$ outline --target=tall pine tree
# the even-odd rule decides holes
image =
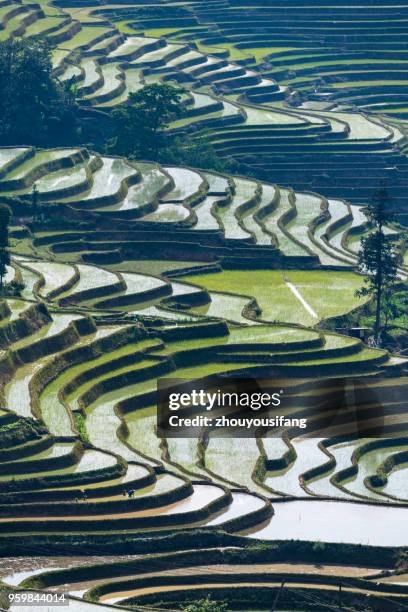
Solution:
[[[7,272],[7,267],[10,263],[10,255],[8,250],[9,242],[9,226],[11,215],[11,211],[9,207],[5,205],[0,205],[0,292],[3,290],[4,278]]]
[[[392,293],[398,278],[397,272],[400,254],[396,246],[394,236],[385,234],[384,229],[385,225],[394,219],[390,209],[391,198],[384,184],[374,194],[371,202],[365,207],[365,212],[372,228],[371,232],[361,240],[361,249],[358,255],[358,270],[365,275],[365,282],[366,286],[356,292],[358,296],[369,296],[374,298],[375,304],[375,315],[374,336],[377,342],[381,332],[381,315],[391,297]]]

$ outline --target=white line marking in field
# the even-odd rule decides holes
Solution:
[[[304,298],[296,287],[289,281],[285,279],[285,282],[288,287],[299,301],[300,301],[303,306],[312,317],[316,319],[320,319],[318,315]]]

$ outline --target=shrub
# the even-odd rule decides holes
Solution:
[[[196,602],[188,605],[181,609],[185,612],[228,612],[228,605],[223,602],[212,601],[211,596],[207,596],[207,597]]]
[[[81,437],[85,442],[90,443],[89,437],[86,428],[86,421],[84,417],[81,413],[75,413],[75,415],[74,415],[76,427]]]

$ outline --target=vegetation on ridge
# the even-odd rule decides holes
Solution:
[[[76,140],[77,119],[76,114],[77,106],[70,82],[64,83],[55,78],[52,73],[51,47],[47,40],[19,39],[13,38],[0,43],[0,143],[4,145],[29,144],[43,146],[54,146],[61,143],[68,143]]]
[[[129,94],[129,104],[114,110],[112,114],[114,122],[113,135],[109,148],[113,153],[124,155],[136,158],[157,160],[159,151],[165,144],[164,130],[170,123],[181,115],[180,101],[185,90],[166,84],[153,84],[146,86],[138,92]]]

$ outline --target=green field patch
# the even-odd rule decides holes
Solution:
[[[120,21],[115,21],[115,26],[121,33],[126,34],[133,35],[139,32],[136,32],[134,28],[129,24],[128,20],[118,20]]]
[[[15,16],[8,20],[3,30],[0,30],[0,41],[5,41],[13,37],[16,31],[23,27],[23,25],[28,16],[33,11],[28,11],[19,14]]]
[[[93,360],[75,366],[64,371],[58,378],[45,388],[43,396],[57,392],[61,389],[66,392],[66,402],[74,409],[78,409],[78,398],[95,385],[100,382],[106,380],[112,376],[116,376],[122,373],[129,372],[135,368],[144,367],[148,362],[137,361],[140,357],[139,353],[154,347],[158,344],[158,339],[146,339],[138,342],[129,344],[107,353]],[[111,364],[109,371],[98,375],[87,376],[87,372],[98,368],[107,363]],[[115,365],[115,361],[126,358],[129,357],[130,363],[124,365],[119,361],[120,365]],[[134,359],[132,363],[132,355]]]
[[[149,28],[143,31],[143,32],[146,36],[157,37],[163,37],[174,34],[175,33],[179,31],[179,28],[155,28],[151,29]],[[193,27],[189,27],[190,30]]]
[[[377,364],[387,360],[387,352],[385,351],[369,348],[364,348],[357,353],[349,355],[343,355],[339,357],[332,357],[329,362],[325,359],[312,359],[301,363],[296,361],[297,360],[291,361],[288,360],[287,365],[292,365],[317,366],[329,363],[329,365],[344,364],[344,365],[351,364],[366,366],[367,370],[370,367],[374,369]]]
[[[239,295],[243,295],[249,290],[251,294],[257,301],[262,311],[260,318],[267,321],[280,321],[288,323],[313,324],[317,321],[304,309],[284,282],[281,272],[276,270],[262,270],[240,271],[231,270],[218,273],[183,277],[183,280],[196,284],[210,291],[223,292],[227,291]],[[355,298],[354,291],[362,286],[363,278],[350,272],[318,271],[303,270],[298,272],[290,271],[284,271],[288,278],[299,290],[321,319],[345,314],[362,303],[362,299]]]
[[[286,273],[289,280],[295,285],[306,300],[318,314],[321,319],[338,316],[346,313],[364,303],[364,299],[355,297],[355,292],[363,286],[363,277],[352,272],[330,271],[291,271]]]
[[[95,11],[95,7],[92,6],[88,7],[81,8],[73,7],[64,7],[64,12],[65,12],[72,16],[72,18],[77,20],[83,23],[89,23],[94,22],[98,23],[100,20],[100,16],[91,14]]]
[[[90,27],[84,26],[81,30],[70,39],[61,43],[61,48],[69,50],[73,50],[82,47],[86,46],[91,45],[92,41],[103,35],[107,34],[111,31],[108,27],[88,26]]]

